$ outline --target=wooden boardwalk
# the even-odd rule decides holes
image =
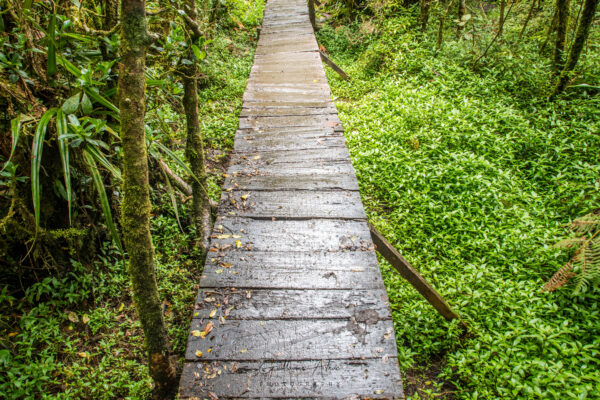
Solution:
[[[231,164],[229,169],[194,312],[180,387],[180,398],[403,398],[393,326],[386,293],[369,233],[356,179],[319,55],[305,0],[269,0],[250,78],[248,82]]]

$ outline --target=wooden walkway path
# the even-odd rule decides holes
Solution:
[[[194,312],[180,387],[180,398],[403,398],[393,326],[386,294],[342,130],[321,63],[316,40],[309,19],[305,0],[269,0],[251,74],[244,97],[244,103],[231,161]]]

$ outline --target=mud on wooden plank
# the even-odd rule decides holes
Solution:
[[[219,208],[219,213],[227,214],[233,210],[237,216],[253,218],[293,218],[297,219],[316,218],[359,219],[366,219],[359,192],[353,191],[328,191],[324,192],[312,191],[244,191],[231,190],[222,192]]]
[[[396,357],[396,346],[392,320],[380,320],[375,310],[364,310],[346,320],[338,319],[283,320],[262,320],[192,319],[185,359],[194,361],[213,360],[297,360],[378,358],[385,355]],[[208,323],[212,323],[212,330],[203,338],[201,334]]]
[[[209,288],[200,290],[197,299],[197,304],[193,315],[195,319],[210,319],[209,315],[213,310],[217,310],[214,318],[224,317],[228,321],[232,320],[251,319],[261,320],[274,319],[347,319],[370,313],[377,315],[377,319],[391,319],[386,291],[382,289],[374,290],[355,289],[347,290],[289,290],[257,289],[247,290],[226,288],[222,289]],[[336,275],[333,271],[323,275]]]
[[[267,362],[185,362],[180,388],[180,398],[198,397],[207,397],[210,391],[220,398],[310,398],[349,399],[374,398],[399,399],[403,397],[397,358],[384,357],[376,359],[356,360],[330,360]]]

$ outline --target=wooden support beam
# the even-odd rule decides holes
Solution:
[[[309,18],[314,31],[317,31],[316,23],[315,10],[315,0],[308,0],[308,4]]]
[[[400,253],[391,245],[375,227],[369,223],[369,227],[372,239],[376,247],[376,249],[421,295],[447,320],[460,319],[459,315],[455,313],[443,298],[419,273],[408,261],[404,259]]]
[[[339,67],[332,61],[321,51],[319,51],[320,56],[323,62],[324,62],[329,66],[343,78],[343,79],[348,80],[349,76]]]

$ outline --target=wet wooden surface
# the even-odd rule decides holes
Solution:
[[[329,89],[310,22],[305,0],[269,0],[251,74],[247,86],[231,163],[226,178],[191,324],[180,390],[180,398],[403,398],[391,313],[342,129]]]

